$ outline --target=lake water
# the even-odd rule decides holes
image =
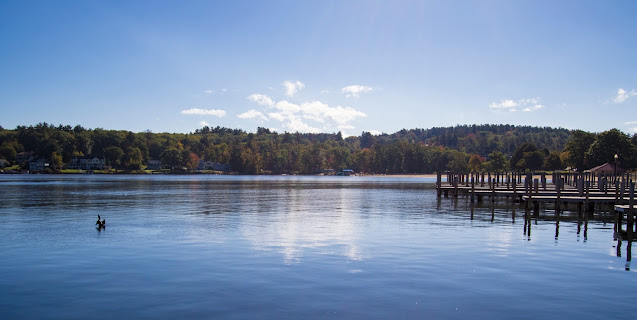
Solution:
[[[523,208],[503,201],[492,205],[487,201],[472,210],[467,199],[436,199],[434,180],[422,178],[255,176],[197,176],[27,175],[0,175],[0,319],[170,318],[244,318],[447,319],[488,318],[548,319],[553,318],[617,319],[634,317],[637,274],[628,268],[626,241],[618,250],[613,239],[613,224],[610,215],[588,221],[566,216],[557,223],[551,210],[526,224]],[[98,230],[94,225],[99,213],[106,221],[106,229]]]

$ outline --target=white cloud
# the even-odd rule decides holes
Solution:
[[[636,132],[637,134],[637,127],[632,127],[634,128],[629,128],[629,131]]]
[[[545,106],[537,104],[539,105],[537,105],[531,106],[524,109],[522,111],[526,112],[530,112],[538,110],[544,108],[544,107]]]
[[[284,121],[286,120],[286,116],[284,114],[280,113],[276,112],[278,113],[268,113],[268,116],[272,119],[274,119],[280,121]]]
[[[260,119],[266,121],[269,119],[259,111],[253,109],[251,110],[250,110],[237,116],[238,118],[245,119]]]
[[[274,101],[269,97],[265,95],[259,94],[253,94],[247,97],[247,99],[248,99],[259,104],[260,105],[262,105],[270,107],[274,106]]]
[[[199,125],[203,127],[204,126],[208,126],[210,125],[207,121],[203,120],[199,122]]]
[[[342,131],[345,130],[350,130],[355,129],[355,127],[351,125],[339,125],[337,128]]]
[[[381,131],[375,130],[369,130],[368,132],[373,135],[381,135],[382,133]]]
[[[300,106],[304,114],[323,119],[327,118],[339,124],[340,125],[344,125],[360,117],[364,117],[368,116],[364,113],[356,110],[349,107],[343,107],[339,106],[335,107],[331,107],[326,104],[319,101],[312,101],[314,102],[305,103]]]
[[[525,105],[534,104],[538,104],[540,100],[540,98],[529,98],[527,99],[520,99],[518,102],[519,105]]]
[[[630,98],[637,95],[637,91],[634,89],[629,92],[623,89],[624,88],[619,88],[616,97],[612,99],[614,103],[622,103],[629,99]]]
[[[494,109],[513,108],[518,106],[518,105],[515,101],[511,100],[501,100],[501,102],[500,103],[496,103],[494,102],[489,105],[489,108]]]
[[[293,114],[301,110],[301,108],[297,105],[284,100],[278,102],[274,105],[274,109],[275,108],[282,112],[280,113],[287,114]]]
[[[312,127],[304,122],[297,118],[292,118],[286,125],[288,129],[293,132],[305,132],[316,133],[321,131],[320,129]]]
[[[368,116],[362,112],[349,107],[336,106],[334,107],[320,101],[305,102],[299,105],[286,100],[274,101],[270,98],[266,96],[258,94],[253,94],[247,98],[258,104],[266,107],[263,111],[255,110],[250,110],[243,114],[239,115],[239,118],[246,119],[260,119],[266,121],[279,121],[284,130],[307,132],[333,132],[336,130],[350,130],[355,129],[351,122],[359,118]]]
[[[490,109],[495,112],[504,111],[514,112],[518,111],[518,108],[522,108],[521,111],[528,112],[536,111],[545,107],[539,103],[541,99],[539,98],[526,98],[515,101],[511,99],[503,99],[499,102],[492,102],[489,106]]]
[[[219,117],[223,117],[226,115],[226,111],[222,110],[212,109],[207,109],[191,108],[193,109],[183,110],[179,113],[189,115],[210,115]]]
[[[352,97],[356,98],[360,97],[360,94],[370,92],[374,89],[371,87],[359,85],[351,85],[345,87],[341,89],[342,93],[346,93],[346,97],[348,98]]]
[[[291,97],[292,96],[298,91],[304,88],[305,86],[304,84],[299,81],[294,82],[286,81],[283,84],[286,90],[286,95]]]
[[[637,121],[628,121],[630,122],[626,122],[623,124],[628,125],[637,124]]]
[[[211,94],[214,93],[214,90],[209,89],[202,91],[207,94]]]

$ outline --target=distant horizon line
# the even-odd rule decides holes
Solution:
[[[46,125],[49,127],[59,128],[61,127],[65,128],[70,127],[71,130],[78,126],[79,126],[86,130],[92,130],[99,129],[113,131],[124,131],[138,133],[142,133],[146,132],[155,133],[184,134],[195,134],[195,130],[200,130],[206,127],[210,129],[217,128],[221,128],[233,130],[239,130],[248,133],[257,133],[260,127],[266,129],[272,132],[281,134],[285,133],[316,134],[335,134],[342,133],[342,131],[332,132],[317,132],[285,131],[281,131],[271,128],[257,126],[254,131],[250,131],[240,128],[235,128],[223,126],[203,126],[192,131],[186,132],[152,131],[152,129],[148,129],[136,132],[128,129],[108,129],[101,127],[88,128],[80,124],[72,125],[57,124],[45,122],[39,122],[35,124],[25,125],[16,125],[15,128],[7,128],[0,124],[0,128],[4,130],[16,130],[20,127],[36,127],[39,125]],[[503,126],[535,128],[539,128],[556,130],[577,131],[582,131],[592,133],[599,133],[614,129],[621,131],[629,135],[635,135],[636,133],[627,132],[616,127],[597,132],[598,131],[590,131],[582,129],[575,129],[560,127],[530,125],[508,124],[483,123],[481,124],[458,124],[451,126],[434,126],[427,128],[422,127],[410,128],[402,128],[392,133],[373,130],[361,130],[361,134],[367,132],[375,136],[388,135],[394,134],[404,130],[429,130],[441,128],[445,128],[493,126]],[[355,135],[347,135],[350,136],[357,136]]]

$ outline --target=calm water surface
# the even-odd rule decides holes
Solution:
[[[504,318],[534,319],[541,318],[629,318],[634,316],[637,278],[627,261],[626,242],[618,250],[613,239],[612,217],[607,216],[587,222],[565,216],[557,224],[549,208],[544,218],[531,221],[529,234],[521,207],[503,202],[491,206],[488,201],[472,210],[466,199],[437,199],[433,180],[418,178],[192,176],[0,175],[0,319],[90,318],[313,318],[382,319],[405,318],[431,319]],[[95,229],[97,213],[106,219],[106,230]]]

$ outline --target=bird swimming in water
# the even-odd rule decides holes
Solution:
[[[104,228],[105,226],[105,219],[104,219],[100,221],[101,218],[99,214],[98,215],[98,219],[96,223],[94,224],[99,226],[97,227],[100,228]]]

